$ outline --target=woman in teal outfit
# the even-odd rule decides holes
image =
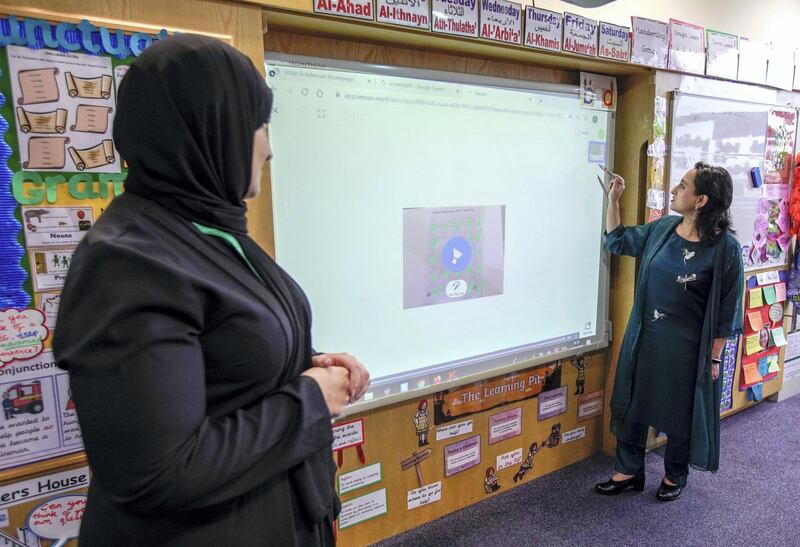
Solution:
[[[611,428],[617,439],[615,474],[607,481],[596,485],[596,492],[608,495],[618,494],[629,488],[642,492],[644,486],[644,458],[648,427],[667,434],[665,474],[657,491],[657,499],[667,501],[677,499],[686,483],[689,466],[714,472],[719,468],[720,359],[726,339],[741,332],[741,311],[743,284],[743,267],[739,245],[731,228],[729,209],[732,199],[732,179],[725,169],[700,162],[695,165],[672,190],[671,210],[681,216],[669,216],[645,225],[625,228],[621,223],[619,200],[625,186],[624,180],[616,175],[610,184],[606,242],[608,252],[642,258],[633,307],[619,356],[611,405]]]

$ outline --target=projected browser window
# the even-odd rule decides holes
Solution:
[[[448,81],[453,74],[398,73],[368,65],[326,66],[323,60],[267,56],[267,80],[276,95],[270,135],[274,156],[271,166],[276,258],[308,294],[313,313],[313,343],[318,351],[347,351],[366,363],[374,379],[366,400],[396,400],[398,395],[520,366],[543,362],[606,342],[606,276],[601,245],[603,194],[597,179],[599,163],[608,163],[611,121],[607,112],[581,109],[576,92],[509,88],[492,79],[479,84]]]

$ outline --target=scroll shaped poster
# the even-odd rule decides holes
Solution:
[[[125,71],[116,70],[110,57],[71,52],[66,53],[45,48],[37,50],[9,44],[6,48],[8,60],[9,76],[15,107],[16,134],[22,170],[49,171],[78,171],[91,170],[98,173],[120,173],[121,163],[114,146],[112,131],[114,116],[115,92],[114,77],[120,78]]]
[[[114,163],[115,158],[113,143],[110,139],[104,140],[100,143],[92,147],[78,150],[73,147],[68,148],[72,160],[79,171],[83,171],[87,169],[93,169]]]
[[[109,99],[111,90],[112,79],[110,75],[103,75],[96,77],[83,78],[75,76],[70,72],[66,72],[65,77],[69,96],[73,98],[104,99]]]
[[[39,113],[30,111],[18,106],[16,110],[19,129],[24,133],[56,133],[61,134],[65,133],[68,110],[60,108],[53,111]]]

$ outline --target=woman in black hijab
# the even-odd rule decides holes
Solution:
[[[81,545],[333,545],[332,523],[340,507],[334,489],[330,419],[365,391],[369,377],[362,364],[347,354],[312,355],[309,308],[303,292],[247,234],[244,198],[257,195],[262,165],[271,155],[266,129],[273,96],[249,59],[233,48],[211,38],[183,34],[151,45],[131,66],[120,87],[114,133],[117,147],[130,166],[124,194],[115,199],[78,247],[63,292],[54,343],[57,366],[67,370],[93,476],[79,538]]]

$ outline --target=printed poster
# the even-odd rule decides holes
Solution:
[[[707,30],[707,50],[706,75],[735,80],[736,80],[738,68],[738,36],[711,30]]]
[[[524,45],[529,47],[554,51],[560,51],[561,47],[562,31],[562,13],[529,6],[526,9],[525,36]]]
[[[480,18],[481,26],[480,37],[496,41],[517,44],[522,44],[522,5],[508,0],[481,0]]]
[[[670,19],[670,33],[668,69],[695,74],[704,74],[705,68],[705,44],[703,27],[674,19]]]
[[[608,59],[626,62],[630,61],[630,28],[603,22],[599,22],[599,40],[598,57]]]
[[[93,207],[68,207],[38,206],[36,207],[22,207],[23,229],[26,247],[30,248],[54,246],[75,246],[81,241],[93,224]]]
[[[668,42],[668,24],[663,22],[648,19],[640,17],[632,17],[631,62],[662,69],[667,68]]]
[[[434,421],[437,426],[471,414],[518,401],[538,396],[541,392],[559,388],[561,384],[561,363],[554,363],[516,372],[500,377],[482,381],[436,393],[434,397]]]
[[[582,55],[593,57],[597,57],[598,31],[598,22],[569,12],[564,12],[563,24],[564,28],[562,50]]]
[[[470,468],[474,467],[480,464],[481,459],[480,444],[480,434],[445,446],[444,452],[445,462],[445,476],[448,477]]]
[[[51,351],[46,351],[35,358],[13,362],[0,369],[0,398],[3,403],[3,417],[0,421],[0,469],[5,469],[75,452],[82,450],[83,443],[69,386],[67,372],[57,368]]]
[[[7,45],[11,85],[14,102],[19,150],[23,171],[88,171],[102,173],[120,173],[120,161],[113,142],[112,130],[115,104],[111,58],[74,52],[65,53],[48,49],[33,50],[24,46]]]
[[[64,285],[69,267],[70,267],[74,250],[72,249],[59,249],[57,250],[35,250],[29,251],[29,259],[31,266],[31,271],[34,290],[38,292],[56,290],[61,289]]]
[[[377,20],[380,22],[419,29],[430,30],[430,5],[428,0],[376,0],[376,4]]]
[[[432,0],[432,6],[433,32],[439,33],[474,37],[478,37],[478,30],[479,18],[478,13],[477,0]]]

